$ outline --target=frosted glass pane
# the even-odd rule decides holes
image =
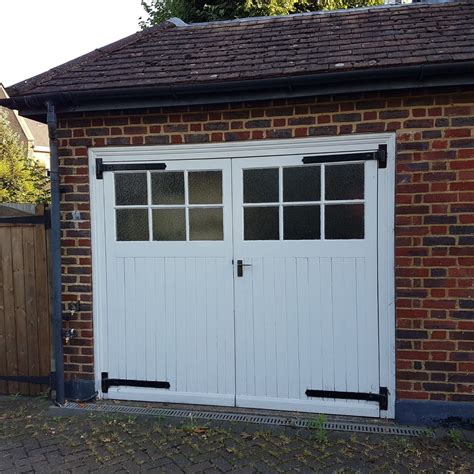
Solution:
[[[325,239],[364,239],[364,204],[342,204],[340,205],[329,205],[325,206]]]
[[[222,171],[200,171],[198,172],[189,172],[188,176],[189,188],[189,204],[222,204]]]
[[[283,188],[284,200],[285,202],[310,201],[319,201],[321,194],[321,170],[320,166],[305,166],[301,167],[283,168]]]
[[[116,212],[116,221],[117,241],[149,241],[148,215],[148,211],[145,209],[118,209]]]
[[[320,239],[320,208],[319,204],[314,206],[285,206],[283,211],[284,213],[284,240],[308,240]]]
[[[146,173],[115,173],[115,191],[116,205],[147,205],[147,182]]]
[[[327,200],[339,200],[362,199],[364,198],[364,164],[346,164],[342,165],[334,165],[326,166],[325,171],[325,191]]]
[[[279,207],[248,207],[244,209],[244,240],[279,240]]]
[[[251,169],[243,171],[244,201],[246,203],[279,202],[279,177],[278,168],[271,168],[269,169]]]
[[[185,209],[153,209],[152,213],[153,223],[153,240],[158,241],[182,241],[186,240]]]
[[[223,240],[223,208],[195,208],[189,210],[190,240]]]
[[[160,173],[151,173],[152,200],[152,204],[157,205],[163,205],[184,204],[185,200],[184,195],[184,172],[160,172]]]

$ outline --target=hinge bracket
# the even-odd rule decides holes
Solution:
[[[378,402],[380,410],[388,410],[388,391],[387,387],[379,387],[379,393],[373,393],[351,392],[338,391],[318,390],[308,389],[305,393],[307,397],[326,398],[330,398],[350,400],[358,400]]]
[[[96,179],[103,179],[103,173],[109,171],[137,171],[160,170],[166,170],[166,163],[114,163],[104,164],[102,158],[96,158]]]
[[[139,380],[121,379],[117,379],[109,378],[107,372],[102,372],[101,377],[101,389],[103,393],[108,393],[109,387],[114,386],[122,386],[143,387],[147,388],[170,389],[170,383],[165,381],[147,381]]]

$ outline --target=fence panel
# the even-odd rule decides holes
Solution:
[[[31,377],[48,376],[51,371],[50,310],[47,247],[47,235],[44,222],[45,216],[37,216],[28,224],[28,218],[0,218],[0,376],[25,376]],[[37,395],[49,387],[29,383],[9,382],[2,381],[0,377],[0,394]]]

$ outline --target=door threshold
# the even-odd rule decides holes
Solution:
[[[295,428],[310,429],[315,426],[315,420],[319,428],[335,431],[358,432],[370,434],[380,434],[404,436],[416,436],[423,433],[423,429],[409,426],[401,426],[389,421],[357,418],[342,416],[325,416],[324,421],[306,413],[292,412],[282,412],[266,410],[245,409],[233,407],[230,412],[228,407],[203,406],[154,403],[130,403],[126,404],[108,401],[101,401],[82,403],[67,401],[63,407],[51,407],[52,412],[60,411],[66,414],[81,413],[111,413],[136,416],[151,416],[177,418],[208,421],[233,422],[257,424]]]

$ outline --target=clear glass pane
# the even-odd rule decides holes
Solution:
[[[278,168],[271,168],[269,169],[251,169],[243,171],[244,203],[250,203],[275,202],[279,202],[279,175]]]
[[[223,240],[223,208],[193,208],[189,210],[190,240]]]
[[[285,206],[283,211],[284,213],[284,240],[297,240],[320,239],[320,205],[314,205],[312,206]]]
[[[198,172],[189,172],[188,176],[189,196],[189,204],[222,204],[222,171],[200,171]]]
[[[146,173],[115,173],[115,189],[116,205],[147,205],[147,182]]]
[[[186,240],[185,208],[178,209],[152,209],[153,227],[153,240],[158,241],[182,241]]]
[[[285,202],[310,201],[319,201],[321,194],[321,166],[305,166],[303,167],[299,167],[283,168],[283,199]]]
[[[279,240],[279,207],[248,207],[244,209],[244,240]]]
[[[117,241],[149,241],[148,215],[148,209],[116,209],[116,221]]]
[[[325,195],[327,200],[364,199],[364,164],[344,164],[342,165],[326,165],[325,170]]]
[[[329,205],[325,206],[325,239],[364,239],[364,204],[342,204],[340,205]]]
[[[152,200],[152,204],[157,205],[166,205],[183,204],[185,203],[184,190],[184,172],[160,172],[151,174]]]

